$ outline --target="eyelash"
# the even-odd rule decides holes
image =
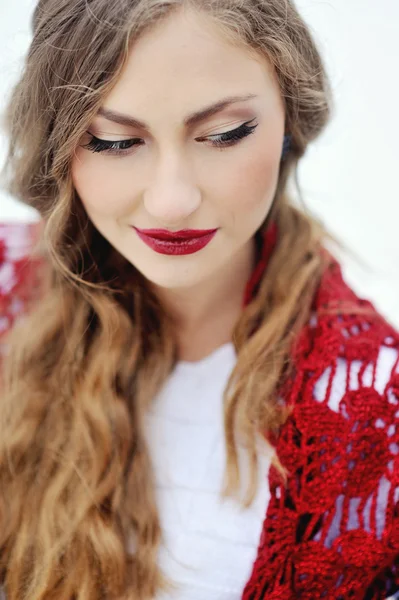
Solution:
[[[96,153],[104,153],[112,155],[125,155],[129,153],[125,151],[137,145],[135,142],[140,138],[135,138],[119,141],[114,141],[102,140],[91,134],[92,137],[89,143],[82,146],[84,148]],[[212,140],[212,145],[222,149],[234,145],[252,133],[253,133],[257,126],[257,124],[250,126],[249,123],[251,123],[255,120],[253,119],[233,130],[210,136],[208,138],[217,138],[216,140]],[[199,138],[200,140],[207,138]]]

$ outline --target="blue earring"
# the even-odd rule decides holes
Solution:
[[[292,136],[290,135],[285,135],[284,138],[283,147],[282,152],[281,159],[284,159],[291,148],[291,144]]]

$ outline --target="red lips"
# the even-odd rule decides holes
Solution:
[[[182,230],[175,232],[171,232],[167,230],[152,229],[141,230],[134,226],[133,228],[141,239],[144,242],[157,253],[167,255],[183,255],[192,254],[202,249],[212,240],[218,229],[204,230]]]
[[[172,232],[167,230],[159,229],[140,229],[136,227],[134,228],[146,236],[152,237],[156,239],[163,240],[184,240],[198,238],[214,233],[217,229],[203,230],[183,230]]]

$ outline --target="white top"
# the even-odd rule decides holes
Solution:
[[[251,572],[256,555],[270,494],[267,479],[270,462],[270,453],[263,453],[259,462],[260,486],[256,499],[251,507],[243,510],[238,501],[220,499],[225,462],[225,447],[223,423],[223,391],[236,360],[233,343],[227,343],[199,362],[179,362],[156,398],[147,420],[147,434],[155,470],[157,495],[162,526],[167,544],[161,549],[160,563],[166,573],[178,586],[175,593],[159,595],[159,600],[239,600]]]

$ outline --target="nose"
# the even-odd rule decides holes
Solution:
[[[151,217],[154,224],[162,225],[167,227],[183,225],[187,220],[199,207],[201,203],[201,192],[195,184],[191,173],[186,163],[183,159],[176,155],[169,153],[166,159],[159,163],[156,168],[152,171],[151,178],[151,182],[147,188],[144,195],[144,205],[146,210]]]

